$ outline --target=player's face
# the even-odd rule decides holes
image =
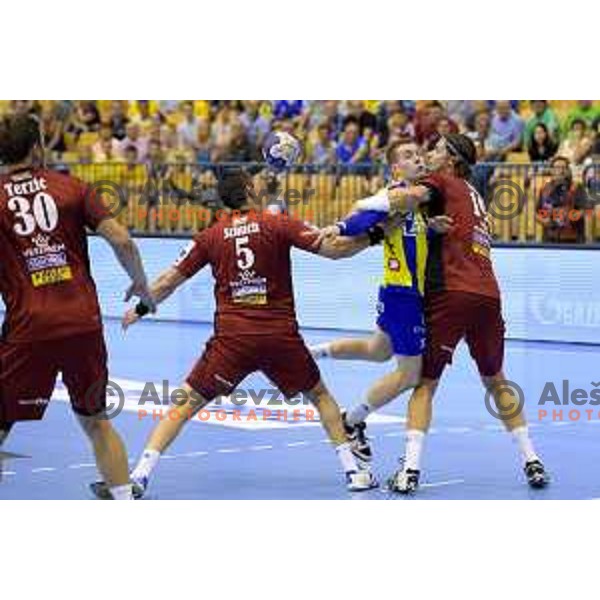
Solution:
[[[394,152],[393,162],[390,166],[393,180],[397,181],[405,180],[415,180],[424,173],[425,168],[425,164],[419,149],[416,144],[402,144]]]
[[[427,165],[430,170],[436,171],[448,165],[450,158],[444,138],[440,138],[434,147],[427,155]]]

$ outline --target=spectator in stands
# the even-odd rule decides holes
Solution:
[[[178,141],[180,145],[185,146],[193,147],[197,140],[198,134],[198,120],[194,113],[194,104],[190,101],[185,101],[182,105],[183,118],[177,128]]]
[[[500,161],[504,161],[509,153],[518,151],[522,145],[522,141],[524,125],[523,121],[512,108],[510,101],[498,101],[491,122],[491,131],[489,143],[490,147],[490,159]]]
[[[276,119],[293,119],[302,115],[305,103],[303,100],[276,100],[273,104],[273,114]]]
[[[467,133],[468,137],[472,139],[476,147],[478,161],[486,161],[491,153],[490,141],[491,123],[491,117],[488,111],[484,109],[477,114],[474,123],[475,130]]]
[[[410,141],[415,139],[415,129],[408,113],[402,108],[397,108],[389,115],[382,139],[382,144],[389,146],[392,143],[399,141]]]
[[[562,156],[557,156],[552,161],[552,175],[550,181],[541,189],[537,206],[537,221],[543,225],[543,241],[561,243],[583,243],[585,235],[585,215],[582,211],[587,207],[587,195],[582,184],[574,182],[569,160]]]
[[[45,149],[52,155],[58,157],[67,150],[64,135],[64,123],[58,119],[54,110],[50,108],[42,109],[40,123]]]
[[[583,119],[577,118],[572,121],[570,130],[567,134],[559,149],[559,154],[567,158],[573,165],[580,165],[591,153],[593,145],[593,139],[588,130],[586,123]]]
[[[560,125],[558,119],[546,100],[532,100],[530,103],[533,113],[531,117],[527,122],[525,129],[524,140],[525,145],[528,147],[533,137],[534,131],[537,125],[541,123],[545,126],[546,132],[554,143],[558,144],[560,135]]]
[[[550,135],[546,125],[540,121],[535,126],[527,146],[528,153],[531,161],[535,163],[538,162],[547,162],[555,155],[558,147],[555,141]]]
[[[112,130],[113,137],[121,142],[126,136],[126,127],[129,120],[126,114],[123,101],[117,101],[112,101],[111,110],[109,119],[109,123]]]
[[[327,100],[323,102],[322,110],[324,122],[328,125],[331,136],[335,139],[337,139],[342,130],[342,117],[339,112],[338,107],[338,100]]]
[[[423,109],[418,111],[415,117],[415,134],[417,142],[421,145],[428,147],[435,143],[439,137],[437,130],[439,122],[442,118],[448,119],[449,130],[453,133],[458,133],[458,125],[446,114],[444,106],[438,101],[432,101],[427,103]]]
[[[244,111],[240,114],[239,119],[246,131],[250,144],[257,148],[261,148],[265,138],[269,132],[271,127],[270,122],[260,111],[260,101],[243,101]]]
[[[237,120],[231,124],[230,138],[227,147],[216,153],[215,161],[236,162],[251,162],[257,158],[254,153],[249,142],[247,134],[243,125]]]
[[[600,117],[598,117],[593,124],[594,140],[592,151],[592,155],[597,163],[600,159]]]
[[[339,142],[336,149],[336,154],[338,162],[345,165],[354,165],[366,162],[368,161],[368,154],[369,148],[365,139],[361,136],[358,124],[354,119],[346,123]]]
[[[84,132],[93,132],[98,131],[100,124],[100,115],[95,102],[93,101],[77,101],[76,103],[74,112],[72,113],[70,129],[72,131],[77,135],[78,135]]]
[[[114,138],[111,126],[107,123],[100,128],[98,140],[92,147],[95,162],[109,162],[115,159],[120,154],[121,146],[119,142]]]
[[[136,100],[136,106],[137,112],[131,120],[136,123],[139,127],[141,132],[145,134],[152,124],[153,120],[150,105],[150,101],[146,100]]]
[[[335,163],[336,155],[336,150],[335,145],[331,138],[329,126],[326,121],[317,126],[314,132],[309,136],[309,140],[307,146],[307,151],[306,162],[316,165],[329,165]]]
[[[594,105],[594,101],[590,100],[578,100],[576,106],[570,110],[564,123],[564,132],[568,133],[572,128],[573,121],[578,120],[583,120],[588,128],[592,126],[597,118],[600,118],[600,107]]]
[[[358,123],[360,132],[360,134],[364,136],[365,129],[376,130],[377,122],[376,116],[369,111],[365,109],[365,103],[361,100],[350,100],[346,102],[346,112],[342,124],[343,128],[348,121],[353,120]]]
[[[120,143],[120,152],[122,153],[124,148],[131,146],[135,147],[140,161],[145,161],[147,157],[148,147],[148,138],[141,135],[140,128],[136,122],[129,122],[126,126],[126,136]]]
[[[211,161],[212,143],[210,122],[206,119],[201,119],[198,124],[198,130],[197,139],[194,146],[196,154],[196,161],[199,163],[210,163]]]

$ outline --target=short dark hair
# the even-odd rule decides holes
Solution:
[[[0,122],[0,162],[3,164],[17,164],[27,159],[35,145],[41,143],[41,137],[39,123],[36,118],[30,115],[15,115],[4,117]]]
[[[220,172],[218,178],[217,190],[218,196],[225,206],[234,210],[242,207],[247,201],[247,187],[251,176],[242,168],[227,168]]]
[[[405,145],[409,145],[410,144],[415,145],[416,143],[412,139],[403,139],[397,140],[391,143],[388,147],[385,154],[386,160],[388,165],[392,164],[395,152],[399,148]]]

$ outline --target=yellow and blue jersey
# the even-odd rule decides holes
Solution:
[[[384,240],[384,274],[382,286],[388,288],[396,288],[400,291],[416,293],[422,296],[424,293],[427,256],[427,225],[422,214],[417,211],[406,215],[401,225],[392,229],[386,236]]]
[[[402,222],[387,233],[384,239],[384,274],[379,293],[377,326],[389,336],[395,356],[417,356],[422,354],[425,341],[425,327],[423,313],[423,298],[424,292],[428,242],[428,230],[426,220],[420,212],[406,213]],[[360,235],[387,218],[387,213],[373,210],[356,213],[338,224],[342,233],[351,236]]]

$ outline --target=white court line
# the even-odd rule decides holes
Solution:
[[[571,421],[559,421],[555,422],[552,422],[551,425],[558,426],[566,426],[575,424],[575,422]]]
[[[426,483],[421,484],[420,487],[426,488],[443,487],[441,486],[455,485],[465,483],[465,479],[453,479],[455,480],[450,480],[438,482]]]
[[[392,432],[384,434],[383,433],[383,437],[400,437],[404,435],[404,432]]]
[[[217,453],[226,454],[234,453],[238,453],[242,451],[242,449],[240,448],[223,448],[225,449],[220,449],[216,450]]]
[[[57,470],[57,468],[51,467],[41,467],[39,468],[35,468],[31,470],[32,473],[45,472],[52,472]]]
[[[181,456],[184,457],[191,457],[204,456],[208,454],[208,452],[206,451],[198,451],[194,452],[191,452],[182,454]]]
[[[0,478],[1,476],[10,475],[16,475],[16,472],[12,471],[3,471],[0,474]]]
[[[249,450],[254,451],[259,451],[264,450],[273,449],[273,446],[271,445],[259,445],[255,446],[251,446],[249,449]]]
[[[82,463],[80,464],[76,464],[70,465],[66,468],[72,469],[89,468],[95,468],[96,466],[95,464],[91,463]]]
[[[446,433],[458,434],[467,433],[472,431],[472,428],[468,427],[449,427],[445,429]]]
[[[310,444],[310,442],[306,441],[299,441],[295,442],[286,443],[287,447],[294,447],[305,446]]]

